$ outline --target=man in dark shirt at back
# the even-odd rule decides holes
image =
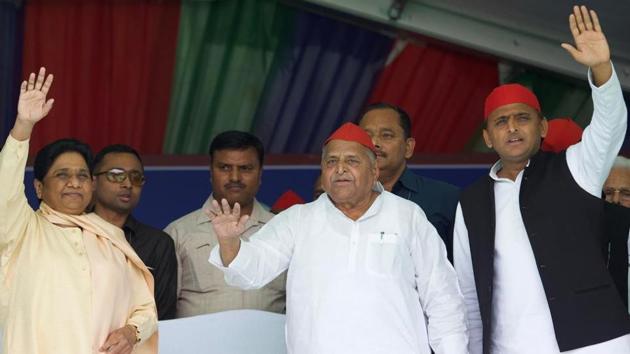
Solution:
[[[139,154],[131,147],[124,145],[110,145],[101,150],[95,157],[94,161],[93,174],[95,181],[94,212],[107,221],[123,229],[127,240],[151,272],[155,280],[155,297],[159,320],[170,319],[174,318],[176,313],[177,273],[177,262],[173,240],[162,231],[142,223],[135,219],[131,214],[138,202],[145,182],[143,165]]]
[[[412,157],[416,141],[411,135],[411,122],[408,114],[400,107],[386,103],[376,103],[367,106],[358,124],[370,135],[377,150],[377,158],[379,170],[379,180],[383,185],[385,189],[401,197],[412,201],[420,206],[445,243],[449,259],[452,263],[452,237],[453,225],[458,199],[459,191],[456,187],[446,183],[417,175],[408,170],[406,160]]]

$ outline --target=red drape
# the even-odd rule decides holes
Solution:
[[[370,103],[383,101],[401,106],[408,112],[412,120],[412,134],[417,142],[415,152],[434,153],[450,153],[461,152],[480,127],[483,117],[483,103],[486,96],[498,83],[497,61],[430,45],[422,46],[408,43],[392,62],[385,67],[369,99]]]
[[[56,77],[49,97],[55,98],[55,105],[50,115],[37,126],[32,138],[31,149],[32,153],[52,140],[64,137],[75,137],[88,142],[95,151],[110,143],[123,143],[131,145],[144,153],[160,153],[167,119],[175,56],[180,5],[179,1],[98,1],[42,0],[27,2],[25,14],[24,53],[23,77],[43,65]]]

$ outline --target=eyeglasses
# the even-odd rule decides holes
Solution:
[[[612,197],[615,193],[619,193],[621,199],[630,200],[630,189],[624,188],[619,189],[611,188],[604,188],[603,192],[606,197]]]
[[[126,171],[118,168],[114,168],[107,171],[103,171],[98,173],[95,173],[94,176],[105,175],[107,180],[110,182],[120,184],[124,182],[128,178],[131,184],[138,187],[143,185],[146,180],[142,172],[136,170]]]

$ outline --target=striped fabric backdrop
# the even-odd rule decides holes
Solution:
[[[56,99],[55,108],[34,134],[31,149],[35,151],[53,139],[70,136],[84,140],[97,149],[111,143],[127,143],[146,154],[203,154],[214,135],[229,128],[257,133],[270,153],[317,153],[325,137],[343,122],[356,120],[366,103],[386,101],[400,105],[411,113],[417,153],[456,153],[484,149],[479,140],[483,98],[501,81],[521,82],[533,88],[540,98],[547,117],[572,116],[582,126],[588,124],[592,109],[588,85],[531,69],[516,67],[508,77],[500,77],[497,59],[438,44],[420,44],[389,37],[370,29],[305,11],[276,0],[152,1],[0,0],[0,134],[5,138],[13,123],[20,79],[44,65],[56,78],[50,95]]]

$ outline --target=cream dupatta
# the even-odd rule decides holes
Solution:
[[[78,215],[68,215],[54,210],[42,202],[38,211],[43,217],[53,224],[64,227],[79,227],[82,231],[87,244],[91,243],[99,247],[112,249],[113,248],[121,252],[131,266],[136,268],[131,271],[140,271],[144,279],[145,284],[133,284],[122,289],[103,289],[112,292],[126,292],[139,286],[146,286],[153,297],[154,285],[153,276],[126,240],[121,229],[107,222],[94,213]],[[122,327],[132,315],[131,310],[135,304],[130,303],[129,309],[124,306],[114,306],[111,313],[104,314],[106,318],[111,319]],[[158,352],[157,327],[155,332],[147,339],[135,346],[133,353],[140,354],[154,354]],[[98,316],[95,321],[94,333],[98,337],[106,336],[109,332],[109,324],[104,320],[100,325]],[[107,311],[109,309],[102,309],[97,306],[96,311],[102,310]],[[133,294],[127,294],[129,298],[133,299]],[[130,277],[130,281],[139,281]]]

